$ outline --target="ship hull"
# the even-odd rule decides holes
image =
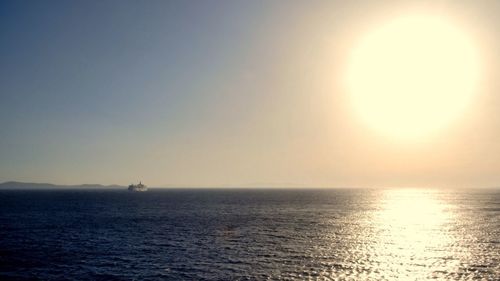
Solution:
[[[137,192],[143,192],[147,191],[147,188],[140,188],[134,187],[130,187],[129,186],[128,191]]]

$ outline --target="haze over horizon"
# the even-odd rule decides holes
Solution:
[[[140,180],[150,186],[238,186],[288,183],[302,186],[327,187],[440,186],[449,187],[500,187],[500,80],[496,79],[500,63],[500,1],[306,1],[220,1],[216,2],[154,1],[45,1],[41,2],[1,1],[0,6],[0,117],[0,181],[45,182],[60,184],[96,183],[125,185]],[[411,11],[438,16],[456,24],[479,51],[479,87],[462,111],[445,126],[431,133],[404,139],[382,133],[362,120],[353,107],[345,81],[352,51],[364,35],[387,18],[401,16]],[[414,109],[425,118],[428,108]],[[453,99],[443,103],[453,105]]]

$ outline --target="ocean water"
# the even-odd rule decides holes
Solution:
[[[385,189],[381,190],[359,189],[305,190],[229,190],[182,190],[178,189],[152,190],[138,193],[116,190],[0,191],[0,280],[422,280],[435,278],[441,280],[500,280],[500,190]]]

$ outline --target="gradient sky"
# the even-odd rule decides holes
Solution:
[[[14,180],[71,184],[87,183],[126,184],[141,180],[150,186],[306,186],[329,187],[360,186],[500,186],[500,83],[498,77],[500,61],[500,1],[142,1],[121,1],[0,1],[0,181]],[[378,134],[360,122],[349,105],[346,92],[340,81],[348,63],[346,59],[356,39],[364,30],[389,16],[416,10],[447,14],[465,26],[480,48],[484,68],[481,90],[459,120],[432,137],[403,142]]]

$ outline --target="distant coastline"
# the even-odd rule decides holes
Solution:
[[[60,185],[48,183],[33,183],[25,182],[10,181],[6,182],[0,183],[0,190],[28,190],[51,189],[125,189],[125,186],[115,185],[90,184],[70,185]]]

